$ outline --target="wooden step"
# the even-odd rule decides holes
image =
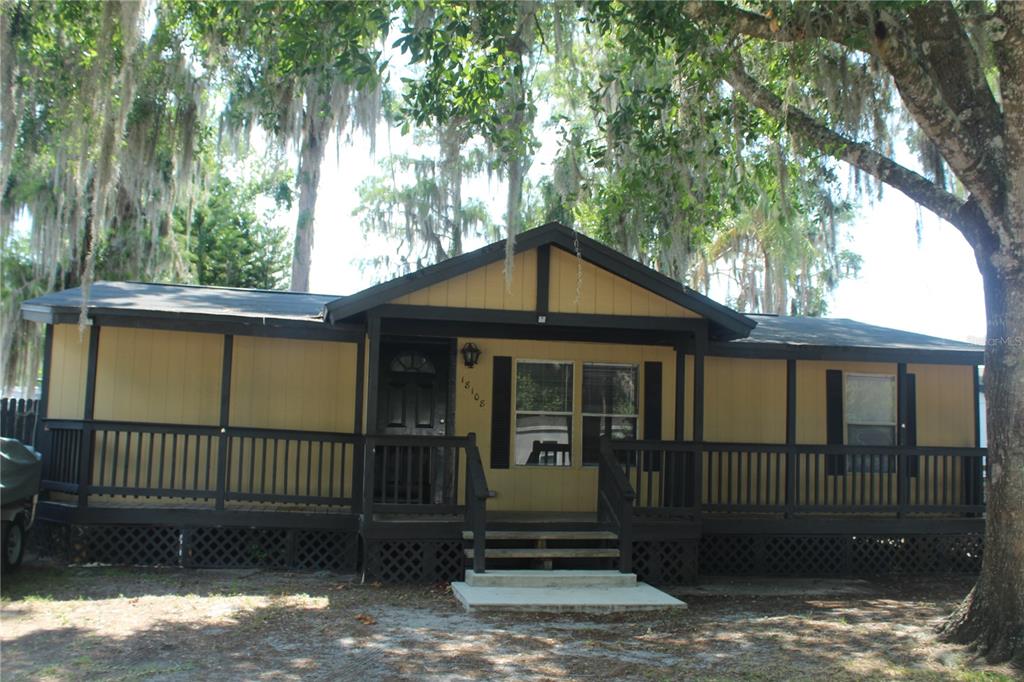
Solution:
[[[540,558],[546,559],[567,558],[618,558],[620,554],[619,549],[603,548],[488,548],[485,551],[485,558],[504,559],[517,559]],[[473,550],[469,549],[463,551],[467,558],[473,558]]]
[[[531,530],[488,530],[485,535],[486,540],[618,540],[617,534],[610,531],[583,531]],[[471,540],[475,537],[472,531],[463,531],[462,537],[466,540]]]

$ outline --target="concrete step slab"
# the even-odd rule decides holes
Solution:
[[[632,587],[638,585],[635,573],[623,573],[611,570],[541,570],[525,569],[523,570],[489,570],[483,573],[477,573],[471,570],[466,570],[465,583],[474,587],[545,588],[561,587],[574,588],[597,588]]]
[[[534,612],[557,613],[592,613],[596,614],[686,608],[685,603],[649,585],[641,583],[631,587],[596,588],[488,587],[472,586],[462,582],[453,582],[452,586],[455,597],[466,610],[472,612]]]

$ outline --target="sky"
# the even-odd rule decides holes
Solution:
[[[864,258],[859,278],[843,281],[831,297],[828,316],[854,319],[863,322],[952,339],[978,342],[985,337],[985,314],[981,279],[970,247],[955,228],[924,210],[895,190],[886,188],[881,199],[861,207],[856,218],[848,225],[846,247]],[[395,250],[395,246],[378,237],[364,238],[354,211],[358,204],[357,187],[363,179],[380,173],[378,165],[389,153],[408,150],[408,143],[394,131],[380,130],[374,154],[366,140],[358,137],[340,147],[339,157],[330,151],[324,160],[315,221],[315,236],[310,288],[316,292],[346,295],[376,283],[370,274],[361,272],[360,261]],[[502,216],[504,188],[500,182],[482,179],[473,181],[465,194],[477,196],[490,203],[494,217]],[[556,150],[545,142],[531,168],[531,176],[544,175]],[[483,243],[466,243],[466,250],[481,247]],[[916,224],[921,224],[919,240]]]

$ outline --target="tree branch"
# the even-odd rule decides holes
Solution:
[[[822,39],[859,51],[877,54],[890,72],[907,109],[990,220],[1000,213],[1005,191],[1005,154],[1001,146],[1003,125],[999,110],[955,9],[949,3],[927,3],[910,11],[917,34],[912,38],[903,18],[896,18],[889,11],[854,2],[837,2],[820,5],[807,3],[783,7],[779,17],[745,10],[725,2],[693,2],[682,4],[682,12],[692,20],[710,28],[724,29],[727,33],[777,42],[793,42]],[[858,144],[847,139],[846,146]],[[846,154],[855,154],[853,145]],[[1017,7],[1003,14],[1020,11]]]
[[[732,87],[754,105],[778,119],[791,134],[832,156],[846,162],[898,190],[916,202],[957,227],[973,246],[979,237],[977,222],[970,217],[970,212],[965,210],[971,202],[964,202],[921,175],[899,164],[864,144],[851,139],[825,126],[800,109],[787,105],[776,95],[748,74],[740,64],[733,61],[725,77]]]
[[[723,2],[711,2],[694,0],[681,5],[681,12],[693,21],[725,28],[731,33],[778,42],[796,42],[817,38],[822,38],[857,50],[866,51],[870,49],[870,17],[859,4],[850,2],[837,2],[824,5],[797,4],[787,10],[793,14],[782,19],[742,9],[734,5]]]
[[[995,43],[995,57],[999,73],[1003,107],[1004,123],[1003,141],[1006,155],[1009,160],[1006,176],[1007,185],[1007,215],[1016,217],[1018,221],[1024,214],[1024,4],[1013,2],[1000,2],[995,11],[1005,33]],[[1024,235],[1017,233],[1015,239],[1018,245],[1024,243]],[[1003,238],[1013,238],[1012,234]]]
[[[934,71],[928,66],[928,61],[908,31],[905,22],[884,10],[879,10],[874,31],[875,45],[879,56],[892,76],[905,106],[963,184],[978,201],[987,215],[993,219],[1001,213],[1004,189],[1001,150],[996,150],[990,139],[991,133],[971,120],[973,111],[983,112],[986,103],[977,101],[966,92],[960,93],[955,100],[966,100],[961,108],[954,109],[944,95],[942,80],[961,82],[969,81],[971,77],[963,72],[963,62],[968,56],[960,54],[959,59],[946,61],[935,56]],[[957,28],[949,29],[955,32],[962,29],[955,15],[944,19],[957,21]]]

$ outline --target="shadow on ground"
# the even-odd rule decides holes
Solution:
[[[240,571],[27,567],[19,574],[3,578],[3,679],[276,679],[741,679],[758,680],[891,678],[933,680],[1010,679],[1010,670],[974,668],[964,650],[936,643],[932,628],[971,586],[965,580],[870,583],[866,594],[804,597],[691,596],[689,611],[601,616],[543,615],[477,616],[459,611],[446,588],[358,586],[347,576]]]

